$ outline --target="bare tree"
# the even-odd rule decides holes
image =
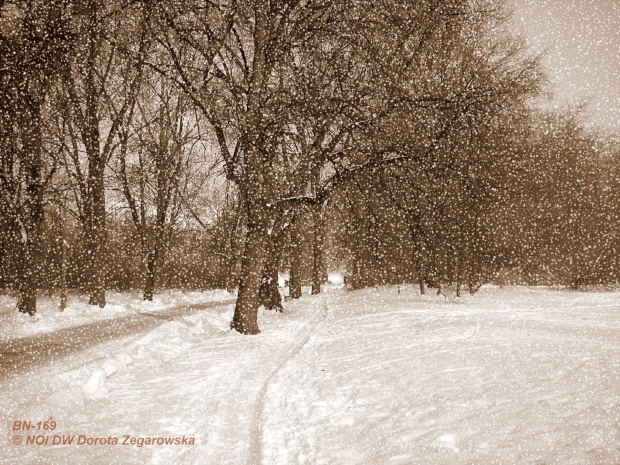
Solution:
[[[135,116],[120,127],[119,132],[120,146],[118,152],[116,173],[138,234],[145,269],[144,300],[152,300],[158,265],[168,245],[173,229],[183,213],[193,214],[191,200],[193,186],[204,188],[207,178],[212,175],[214,166],[209,166],[205,146],[200,139],[200,126],[186,96],[163,75],[150,73],[148,77],[143,77],[142,92],[136,101]]]
[[[44,215],[44,190],[51,178],[54,168],[49,156],[52,147],[45,144],[44,125],[49,88],[60,68],[66,64],[67,55],[72,43],[72,36],[67,28],[70,2],[64,1],[33,1],[0,2],[0,158],[1,162],[0,181],[0,204],[2,235],[19,243],[18,249],[20,266],[17,281],[19,292],[18,311],[32,315],[36,312],[36,299],[41,231]]]
[[[134,113],[142,77],[143,58],[147,48],[148,39],[147,34],[148,10],[138,4],[133,7],[113,2],[86,0],[75,14],[72,23],[81,39],[73,54],[70,64],[64,71],[62,82],[57,94],[58,104],[63,111],[58,136],[64,149],[61,161],[73,182],[73,195],[76,208],[75,216],[79,218],[86,241],[90,305],[106,306],[105,292],[106,270],[106,211],[105,178],[106,168],[119,146],[119,132],[125,120]]]

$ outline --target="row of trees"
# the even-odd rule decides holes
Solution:
[[[108,0],[17,0],[0,2],[0,214],[0,281],[19,290],[18,310],[34,314],[37,287],[78,287],[90,291],[90,304],[104,306],[107,286],[133,287],[140,279],[145,299],[152,299],[155,286],[219,286],[239,289],[232,327],[243,334],[257,334],[257,308],[282,309],[277,274],[290,269],[290,295],[299,298],[303,280],[310,279],[313,293],[319,293],[328,266],[345,270],[353,288],[405,280],[436,288],[452,284],[474,291],[506,269],[516,270],[522,279],[568,280],[575,287],[591,281],[616,279],[616,236],[600,233],[606,222],[616,221],[618,176],[613,177],[613,150],[583,128],[574,114],[543,114],[533,105],[547,84],[539,62],[509,30],[509,10],[503,0],[342,0],[218,0]]]
[[[336,234],[349,242],[343,245],[354,260],[350,267],[352,287],[361,287],[380,283],[417,282],[423,294],[427,285],[441,290],[443,286],[451,286],[458,296],[464,286],[473,294],[484,283],[546,285],[560,284],[574,289],[603,284],[617,284],[620,279],[618,187],[620,178],[618,144],[585,128],[579,110],[550,113],[532,111],[503,130],[502,138],[493,143],[494,151],[503,146],[499,158],[489,157],[462,166],[462,170],[434,170],[412,176],[401,175],[390,180],[384,173],[376,172],[363,183],[373,195],[360,196],[357,210],[345,212],[342,217],[347,227]],[[419,182],[430,174],[430,182]]]

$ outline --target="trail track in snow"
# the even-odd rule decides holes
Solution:
[[[265,412],[265,402],[268,389],[272,380],[292,361],[296,358],[308,343],[312,337],[316,332],[319,325],[326,320],[328,313],[328,308],[325,302],[325,294],[320,294],[318,303],[322,306],[322,311],[317,318],[312,319],[306,326],[307,327],[300,342],[291,347],[289,351],[272,371],[263,383],[256,399],[255,408],[254,420],[251,431],[250,455],[247,464],[258,465],[262,464],[262,455],[263,417],[269,414]]]

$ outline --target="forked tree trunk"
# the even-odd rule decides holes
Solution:
[[[268,310],[274,310],[279,312],[283,312],[282,300],[278,286],[278,270],[280,241],[280,235],[273,234],[268,236],[267,247],[260,291],[260,303]]]
[[[231,328],[243,334],[256,334],[260,333],[257,322],[258,309],[260,302],[260,286],[263,269],[265,251],[267,240],[267,229],[263,219],[249,220],[247,231],[245,248],[242,261],[242,265],[238,295],[234,315],[231,324]]]
[[[296,213],[296,215],[292,222],[291,229],[291,262],[290,271],[289,292],[291,299],[298,299],[302,296],[301,275],[301,264],[302,254],[301,233],[300,229],[301,223],[300,218]]]
[[[323,264],[323,240],[324,236],[323,231],[323,220],[320,204],[313,209],[313,262],[312,285],[312,295],[320,294],[321,290],[321,285],[324,281],[323,280],[325,274]]]

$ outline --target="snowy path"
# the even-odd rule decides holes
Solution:
[[[195,446],[58,446],[52,447],[12,446],[9,431],[0,452],[0,463],[51,463],[264,464],[464,464],[570,464],[620,464],[620,293],[585,293],[523,288],[485,288],[478,295],[453,302],[437,296],[418,296],[414,289],[385,289],[348,292],[336,291],[287,303],[284,314],[259,312],[260,336],[242,336],[228,330],[233,305],[214,305],[199,312],[175,317],[159,314],[161,324],[143,336],[101,345],[107,352],[87,365],[64,372],[55,368],[32,367],[43,379],[55,381],[55,405],[39,398],[30,411],[14,410],[20,394],[3,382],[0,389],[12,395],[13,403],[2,399],[4,421],[36,415],[51,415],[59,424],[58,434],[83,434],[93,436],[186,436],[195,438]],[[124,353],[134,359],[105,378],[105,385],[97,395],[87,399],[72,396],[87,378]],[[37,381],[25,372],[15,378],[24,386]]]
[[[263,332],[255,337],[242,336],[228,329],[234,306],[216,305],[207,310],[165,323],[146,335],[123,346],[135,361],[104,380],[108,392],[91,399],[70,399],[64,407],[51,406],[51,414],[60,426],[58,434],[82,434],[94,436],[172,436],[183,435],[196,437],[196,445],[191,447],[87,447],[63,446],[36,449],[11,446],[0,452],[1,463],[24,463],[40,461],[44,463],[187,463],[240,464],[261,462],[261,426],[258,420],[263,409],[263,398],[271,379],[300,349],[324,316],[321,298],[308,298],[287,305],[287,314],[261,313],[259,321]],[[65,379],[66,388],[58,390],[70,397],[76,383],[88,378],[89,374],[97,371],[105,359],[101,357],[98,364],[56,376]],[[27,413],[5,415],[7,423],[17,415],[22,419],[33,415]],[[35,414],[50,406],[42,402]],[[108,356],[112,359],[117,349],[109,351]]]
[[[251,453],[249,463],[261,464],[263,461],[263,448],[262,443],[265,433],[263,424],[266,424],[265,418],[269,416],[271,412],[265,410],[266,396],[271,383],[286,366],[292,362],[296,361],[296,357],[308,343],[313,335],[317,330],[319,326],[326,318],[328,314],[328,309],[324,301],[324,296],[319,297],[315,297],[315,299],[320,299],[319,304],[321,308],[320,318],[315,318],[313,322],[300,335],[300,342],[294,345],[286,356],[282,357],[282,360],[270,374],[263,384],[256,403],[255,424],[253,425],[252,432]]]

